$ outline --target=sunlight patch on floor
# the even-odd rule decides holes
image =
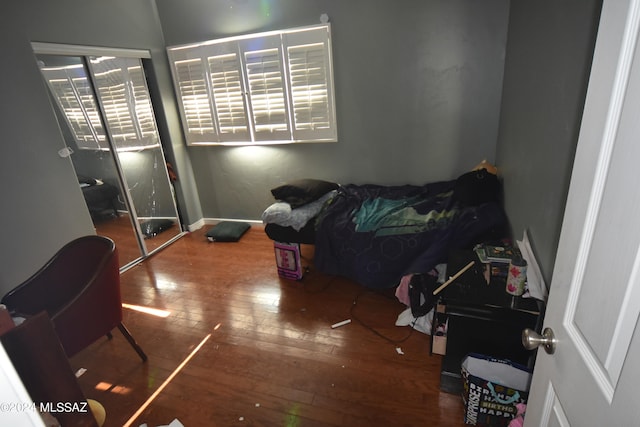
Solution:
[[[128,394],[131,392],[131,388],[123,386],[114,385],[109,383],[103,382],[99,382],[95,387],[96,390],[101,391],[108,391],[112,393],[124,395]]]
[[[133,423],[172,381],[175,377],[189,362],[208,340],[212,336],[209,333],[180,364],[176,368],[163,383],[141,406],[122,427],[130,427]],[[218,324],[214,329],[215,331],[221,326]]]
[[[122,303],[122,307],[125,308],[144,313],[156,316],[165,318],[171,315],[170,311],[166,310],[143,306],[124,303]]]

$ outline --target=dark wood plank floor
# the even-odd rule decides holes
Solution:
[[[106,216],[99,218],[93,218],[94,226],[96,230],[96,234],[108,237],[115,241],[119,251],[120,265],[121,267],[142,257],[142,255],[130,217],[127,213],[120,212],[117,216]],[[149,253],[177,235],[181,232],[179,224],[175,223],[173,226],[152,237],[143,239]]]
[[[125,308],[125,324],[148,354],[149,360],[144,364],[116,330],[112,340],[100,340],[71,359],[72,368],[87,370],[78,380],[87,397],[100,401],[107,408],[106,426],[140,425],[146,422],[149,427],[169,424],[175,417],[188,427],[207,426],[463,426],[461,397],[439,392],[440,356],[428,355],[430,336],[393,325],[403,307],[391,294],[371,292],[345,279],[326,276],[312,269],[298,282],[278,278],[272,243],[261,226],[253,226],[239,243],[208,243],[204,235],[207,227],[187,235],[156,255],[122,274],[123,302],[168,311],[168,317],[160,317]],[[333,330],[330,325],[351,318],[353,323]],[[312,256],[313,246],[305,246],[302,250],[308,261]]]

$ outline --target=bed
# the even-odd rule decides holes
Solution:
[[[290,205],[292,213],[321,200],[318,206],[306,213],[307,222],[298,221],[294,226],[273,215],[274,205],[288,202],[287,195],[273,193],[277,201],[264,211],[263,218],[267,235],[276,242],[315,244],[314,265],[319,271],[352,279],[368,288],[381,289],[396,287],[403,276],[430,272],[437,264],[445,262],[450,251],[471,246],[492,236],[503,233],[506,223],[506,216],[500,202],[498,181],[496,176],[485,169],[478,169],[463,175],[455,180],[430,183],[423,185],[384,186],[378,185],[341,185],[330,183],[316,194],[309,195],[308,200],[299,200]],[[301,180],[300,182],[313,182],[318,180]],[[278,211],[287,207],[279,206]]]

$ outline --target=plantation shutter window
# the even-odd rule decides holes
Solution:
[[[319,26],[265,33],[167,48],[186,140],[189,145],[288,143],[295,142],[328,142],[337,140],[334,102],[329,23]]]

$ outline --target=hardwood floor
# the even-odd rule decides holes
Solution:
[[[108,237],[115,241],[118,248],[120,264],[121,267],[141,257],[141,252],[137,242],[136,236],[129,215],[125,213],[121,213],[116,217],[109,216],[93,219],[96,234]]]
[[[96,230],[96,234],[111,238],[118,245],[120,264],[121,267],[140,258],[142,254],[129,216],[127,213],[120,212],[117,217],[111,216],[107,216],[100,218],[93,218],[94,226]],[[179,224],[175,223],[172,227],[166,229],[157,235],[143,240],[149,253],[177,235],[181,232]]]
[[[100,340],[71,359],[72,368],[87,370],[78,380],[86,396],[102,403],[107,411],[106,426],[168,425],[175,417],[187,427],[206,426],[463,426],[461,397],[439,392],[440,356],[428,354],[430,337],[407,327],[398,328],[393,324],[403,307],[391,294],[368,291],[348,280],[324,275],[312,269],[298,282],[279,278],[276,269],[272,241],[267,238],[262,227],[254,225],[238,243],[208,243],[204,234],[207,228],[188,234],[159,253],[122,275],[122,302],[168,311],[168,317],[160,317],[126,308],[124,323],[150,357],[145,364],[116,330],[112,340]],[[351,318],[353,323],[334,329],[330,325]],[[307,262],[312,258],[313,247],[302,248]]]

